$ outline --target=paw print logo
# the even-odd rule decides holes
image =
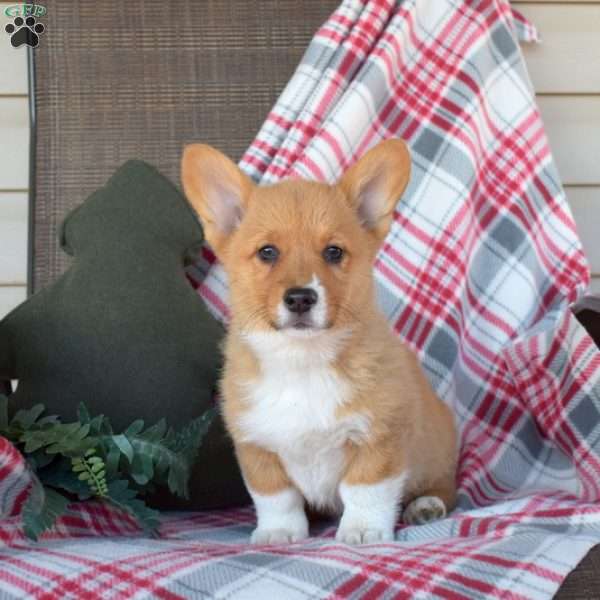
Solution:
[[[19,16],[14,19],[13,22],[6,25],[5,30],[7,34],[11,35],[10,41],[13,47],[17,48],[25,44],[33,48],[39,44],[39,35],[45,32],[45,26],[41,23],[37,23],[33,16],[29,16],[25,19]]]

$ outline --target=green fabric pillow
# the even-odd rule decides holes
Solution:
[[[43,402],[49,414],[57,414],[67,421],[75,418],[78,404],[84,401],[92,415],[104,413],[118,430],[141,418],[149,425],[164,417],[175,429],[204,412],[212,403],[221,357],[219,345],[224,332],[186,280],[184,269],[185,254],[203,241],[202,228],[185,200],[169,181],[144,162],[131,161],[122,166],[111,179],[65,219],[60,233],[63,250],[74,256],[73,264],[57,282],[28,299],[0,322],[0,379],[19,379],[19,386],[11,398],[13,407],[28,407]],[[248,501],[229,439],[219,416],[206,437],[190,481],[191,499],[183,504],[162,495],[155,503],[195,509],[236,505]]]

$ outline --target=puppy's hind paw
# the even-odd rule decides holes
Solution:
[[[256,528],[251,535],[251,544],[285,544],[299,541],[308,537],[307,532],[298,530],[286,529],[280,528],[267,529]]]
[[[385,531],[381,529],[353,528],[339,527],[336,533],[336,540],[349,545],[354,545],[385,542],[394,540],[393,531]]]
[[[402,519],[406,524],[413,525],[422,525],[446,517],[446,508],[444,502],[436,496],[422,496],[412,501],[405,509],[402,515]]]

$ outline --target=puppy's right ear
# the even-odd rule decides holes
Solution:
[[[199,216],[203,226],[206,239],[218,255],[221,253],[228,238],[240,224],[247,205],[247,200],[254,184],[229,158],[210,146],[202,144],[194,144],[186,147],[183,154],[181,175],[183,187],[188,200]]]

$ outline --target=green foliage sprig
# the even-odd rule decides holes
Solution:
[[[33,487],[23,509],[24,532],[32,540],[54,525],[57,519],[65,513],[70,502],[93,498],[111,503],[131,514],[146,531],[153,532],[158,525],[158,512],[144,504],[143,495],[154,490],[157,485],[166,485],[173,494],[185,498],[189,495],[188,482],[192,465],[204,436],[214,418],[215,410],[210,409],[177,432],[168,427],[164,419],[145,429],[144,420],[136,420],[122,433],[115,433],[107,417],[100,415],[92,418],[84,404],[80,404],[77,421],[63,424],[57,416],[43,416],[44,406],[40,404],[26,410],[19,410],[9,419],[8,399],[0,394],[0,435],[8,439],[22,452],[34,475]]]

